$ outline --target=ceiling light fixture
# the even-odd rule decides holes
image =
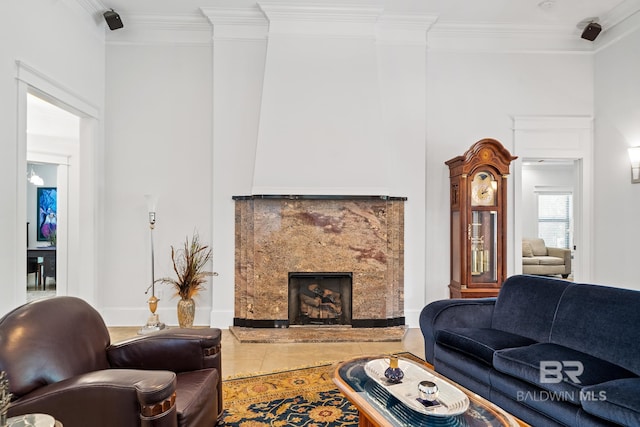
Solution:
[[[44,180],[40,176],[35,173],[32,166],[27,178],[30,183],[34,185],[39,186],[44,185]]]
[[[555,0],[544,0],[539,3],[538,2],[538,7],[544,10],[546,10],[551,9],[554,5],[555,7]]]

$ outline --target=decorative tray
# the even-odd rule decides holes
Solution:
[[[469,399],[463,392],[449,383],[437,377],[413,362],[401,358],[398,360],[400,369],[404,372],[404,377],[400,383],[389,383],[384,374],[389,365],[389,358],[380,358],[369,361],[365,366],[365,373],[407,407],[417,412],[428,415],[442,417],[456,416],[463,413],[469,408]],[[438,398],[432,402],[425,402],[419,398],[418,384],[424,380],[434,382],[438,388]]]

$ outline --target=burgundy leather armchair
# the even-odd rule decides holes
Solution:
[[[52,415],[66,427],[127,427],[131,426],[154,427],[210,427],[216,425],[222,411],[221,355],[220,348],[221,331],[215,328],[169,329],[138,337],[112,345],[108,331],[99,313],[83,300],[73,297],[55,297],[34,301],[17,308],[0,319],[0,370],[7,373],[13,399],[8,413],[10,417],[28,413],[46,413]]]

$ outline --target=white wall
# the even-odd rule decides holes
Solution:
[[[573,191],[573,184],[574,174],[572,165],[562,164],[543,163],[541,164],[523,164],[522,171],[522,201],[521,205],[522,213],[522,221],[521,228],[523,237],[538,237],[538,216],[537,191],[542,187],[552,192],[554,188],[564,191]]]
[[[103,104],[104,78],[104,34],[103,23],[98,24],[91,15],[74,1],[33,0],[28,2],[9,2],[3,5],[3,12],[7,18],[0,28],[0,127],[0,138],[3,154],[0,158],[0,192],[2,199],[0,206],[0,238],[3,243],[0,248],[0,314],[24,302],[27,296],[24,289],[26,266],[26,256],[21,248],[26,247],[23,224],[26,219],[26,143],[19,144],[20,137],[24,141],[24,129],[18,129],[18,86],[16,61],[22,61],[49,79],[49,83],[54,82],[101,110]],[[91,280],[85,280],[85,286],[93,288],[96,284]],[[93,239],[91,230],[85,230],[89,241]]]
[[[426,225],[427,247],[427,301],[449,298],[449,186],[448,169],[444,162],[463,153],[476,141],[488,137],[497,139],[514,155],[512,120],[512,116],[565,115],[591,115],[593,108],[593,77],[591,56],[586,54],[489,52],[450,51],[436,48],[428,55],[427,108],[427,204]],[[513,214],[513,201],[509,201],[508,216]],[[512,258],[508,264],[508,275],[513,273]],[[514,179],[510,177],[507,185],[512,186]],[[514,232],[510,228],[508,236]]]
[[[595,189],[594,272],[594,281],[636,289],[640,289],[636,265],[638,257],[637,249],[640,238],[640,184],[631,184],[631,175],[627,147],[640,146],[640,80],[637,72],[640,68],[640,29],[640,16],[635,16],[624,24],[631,27],[626,37],[603,48],[595,55]],[[615,40],[612,34],[602,42]]]
[[[212,245],[212,165],[211,50],[207,44],[177,44],[168,42],[154,44],[112,43],[107,48],[104,215],[105,219],[102,262],[104,267],[99,291],[103,314],[109,325],[144,325],[149,314],[146,303],[151,294],[145,295],[145,290],[151,283],[150,235],[145,194],[158,195],[156,226],[154,231],[155,249],[155,278],[174,276],[170,257],[172,245],[180,248],[186,237],[197,231],[203,243]],[[156,295],[160,300],[158,311],[162,322],[177,325],[175,291],[168,285],[156,284]],[[196,324],[209,324],[212,291],[210,287],[197,298]],[[234,248],[213,247],[215,261],[217,253]]]

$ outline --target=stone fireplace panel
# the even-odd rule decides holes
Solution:
[[[288,272],[352,272],[352,326],[392,326],[404,323],[404,245],[404,198],[381,196],[236,196],[235,300],[234,321],[235,326],[288,326]]]

